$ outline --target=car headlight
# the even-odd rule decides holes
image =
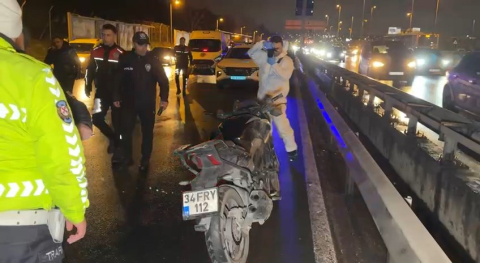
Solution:
[[[293,45],[292,48],[294,52],[298,51],[299,49],[300,48],[296,45]]]
[[[356,50],[352,50],[352,54],[355,55],[358,53],[358,49],[354,49]]]
[[[421,66],[425,65],[426,62],[425,59],[417,59],[416,65],[417,64],[419,66]]]
[[[86,61],[85,57],[79,57],[80,62],[83,63]]]
[[[327,58],[331,58],[332,57],[332,53],[327,53]]]
[[[325,56],[326,55],[326,51],[324,50],[322,50],[319,52],[320,56]]]
[[[375,68],[379,68],[384,66],[385,64],[381,62],[377,61],[374,61],[372,64],[373,67]]]
[[[410,68],[415,68],[417,64],[415,61],[411,61],[413,62],[410,62],[406,65]]]
[[[446,66],[450,64],[452,62],[449,60],[442,60],[443,67],[444,66]]]
[[[164,59],[167,60],[171,60],[171,56],[164,56]]]

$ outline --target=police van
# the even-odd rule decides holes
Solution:
[[[228,50],[228,46],[229,36],[223,32],[219,31],[194,31],[190,33],[189,47],[193,57],[193,61],[191,67],[191,74],[196,75],[215,75],[215,69],[216,63],[220,61],[224,53]]]

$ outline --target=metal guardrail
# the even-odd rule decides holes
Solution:
[[[439,134],[441,140],[445,142],[442,161],[454,161],[458,143],[480,155],[480,124],[477,123],[459,114],[457,114],[421,99],[415,97],[398,89],[381,83],[375,80],[365,76],[340,67],[331,63],[319,60],[316,66],[321,71],[332,79],[332,90],[339,81],[344,84],[349,83],[348,88],[350,92],[358,91],[357,99],[362,100],[366,91],[369,95],[368,106],[373,107],[375,96],[384,102],[384,116],[390,117],[394,108],[406,114],[409,119],[407,134],[415,135],[417,129],[417,124],[421,123],[435,132]]]
[[[405,201],[362,144],[359,139],[349,127],[326,97],[314,84],[309,85],[309,90],[337,142],[338,149],[342,153],[349,171],[349,180],[347,180],[347,189],[353,190],[353,182],[355,182],[374,220],[387,248],[389,257],[386,262],[393,263],[414,263],[418,262],[427,263],[444,263],[451,262]],[[390,100],[389,95],[381,94],[380,90],[369,87],[364,89],[387,100],[394,105],[399,106],[397,98]],[[360,84],[361,79],[351,79],[355,83]],[[418,114],[414,109],[412,114]],[[331,68],[329,72],[334,72]]]

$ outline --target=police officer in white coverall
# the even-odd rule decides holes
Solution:
[[[289,81],[292,75],[294,68],[294,64],[291,58],[287,56],[287,48],[283,43],[281,36],[272,36],[269,41],[261,41],[255,44],[248,52],[249,55],[259,67],[259,89],[257,95],[258,100],[263,100],[267,95],[273,97],[282,93],[283,97],[275,102],[282,111],[281,115],[273,118],[275,125],[278,130],[280,135],[283,140],[291,162],[297,157],[297,145],[294,136],[294,132],[286,115],[287,101],[286,97],[290,89]]]

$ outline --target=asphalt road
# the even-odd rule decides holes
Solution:
[[[150,169],[147,175],[140,175],[137,170],[140,154],[140,128],[135,129],[134,146],[134,158],[136,165],[131,167],[127,172],[115,172],[111,170],[110,156],[106,153],[107,141],[99,131],[95,130],[95,136],[85,142],[85,148],[90,205],[87,211],[88,228],[86,237],[78,243],[65,246],[66,262],[71,263],[132,262],[194,262],[199,263],[210,262],[205,245],[203,233],[194,231],[194,222],[181,220],[181,192],[188,189],[178,185],[180,181],[188,179],[192,176],[173,155],[174,149],[185,144],[198,143],[205,139],[218,124],[213,118],[204,115],[204,110],[214,112],[219,109],[230,110],[235,100],[255,97],[256,88],[232,88],[220,92],[213,85],[203,84],[194,84],[190,86],[190,92],[186,98],[176,98],[175,93],[175,84],[171,82],[169,107],[156,121],[154,135],[154,146]],[[249,262],[300,262],[305,263],[314,262],[314,257],[307,196],[303,172],[303,163],[289,163],[281,140],[275,132],[274,139],[281,165],[282,201],[275,203],[271,218],[262,226],[256,225],[251,229]],[[83,81],[77,81],[74,94],[92,108],[92,99],[85,98]],[[173,69],[166,68],[169,78],[173,81]],[[297,127],[295,118],[291,123]]]

